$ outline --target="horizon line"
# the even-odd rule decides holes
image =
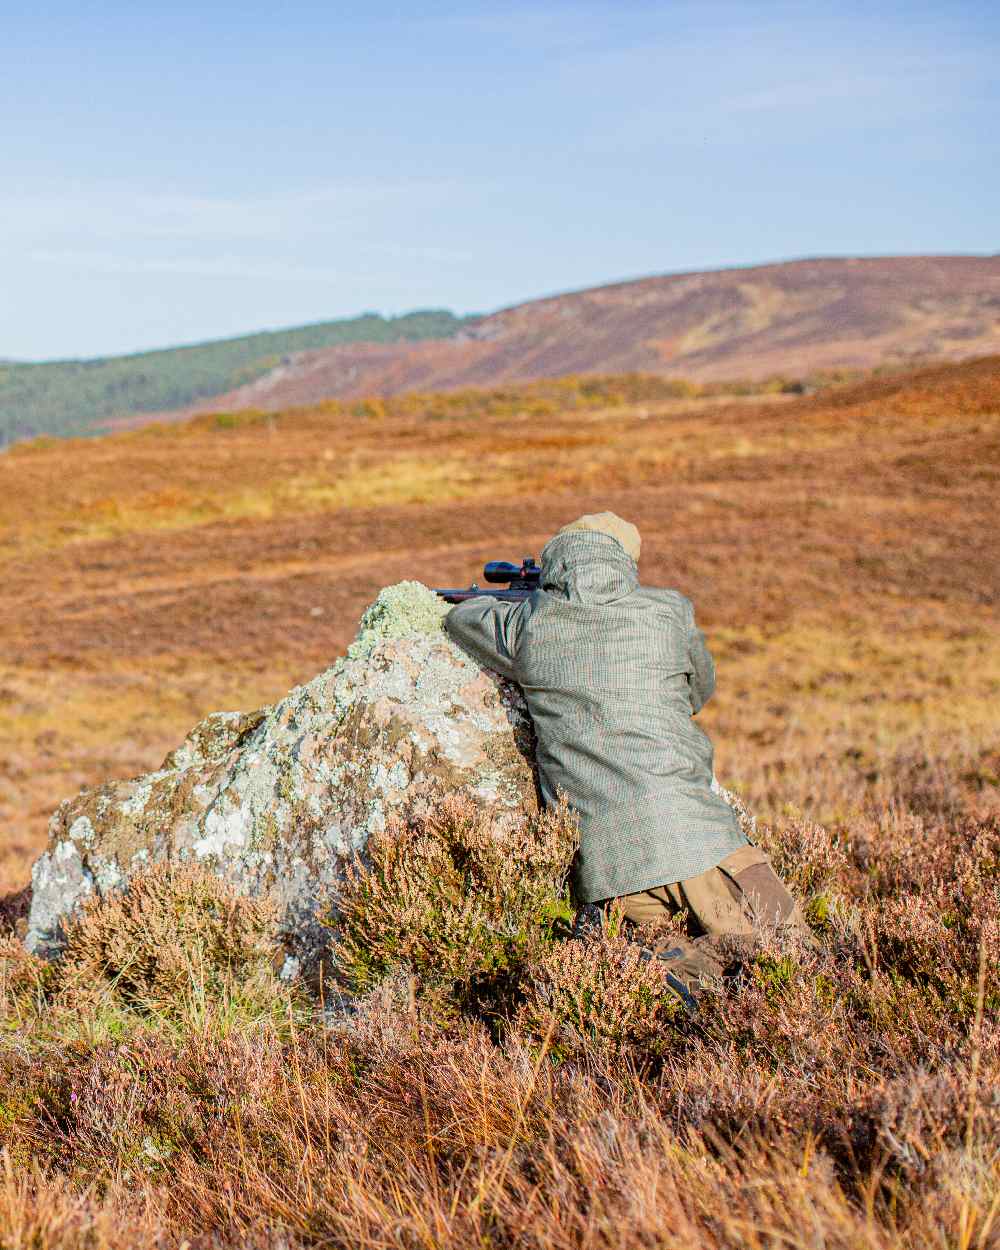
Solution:
[[[368,317],[378,317],[389,322],[428,313],[448,313],[460,322],[482,320],[551,300],[650,281],[734,271],[749,271],[823,262],[864,262],[922,260],[997,260],[1000,252],[957,252],[850,253],[802,255],[773,260],[732,263],[636,274],[584,286],[565,288],[500,306],[488,312],[458,312],[443,306],[413,308],[399,313],[368,310],[306,322],[252,329],[242,332],[132,351],[114,352],[93,356],[69,356],[34,359],[0,357],[0,366],[38,367],[49,365],[92,364],[115,360],[125,360],[177,351],[192,350],[260,336],[294,332],[334,323],[356,321]]]

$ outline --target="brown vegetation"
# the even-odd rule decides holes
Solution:
[[[0,635],[0,889],[20,886],[56,802],[86,783],[148,771],[209,711],[270,703],[341,653],[376,588],[408,576],[447,586],[474,577],[486,559],[536,553],[553,530],[582,511],[612,507],[639,524],[645,536],[642,574],[653,584],[676,585],[693,597],[720,666],[719,693],[703,714],[718,746],[718,773],[767,814],[791,805],[826,822],[842,821],[868,792],[889,803],[898,789],[918,790],[946,769],[950,785],[987,796],[997,777],[996,701],[1000,687],[995,506],[1000,458],[1000,358],[862,383],[813,396],[734,399],[645,398],[638,381],[606,384],[597,408],[565,384],[538,384],[491,394],[387,400],[380,414],[335,403],[289,413],[215,417],[93,441],[23,446],[0,458]]]
[[[301,1247],[685,1247],[993,1247],[1000,1244],[1000,1032],[1000,823],[906,816],[898,835],[870,843],[852,829],[842,838],[796,824],[765,830],[764,839],[801,889],[818,938],[815,949],[780,941],[766,929],[740,951],[743,976],[724,993],[707,996],[697,1018],[681,1012],[616,929],[579,940],[548,927],[562,884],[552,876],[553,852],[568,864],[563,817],[531,822],[519,834],[527,865],[515,927],[533,918],[545,942],[491,942],[485,924],[454,924],[465,911],[507,933],[510,864],[487,854],[445,900],[433,875],[420,873],[430,848],[482,847],[489,830],[474,810],[454,802],[413,829],[413,839],[357,875],[347,898],[353,937],[342,972],[353,975],[362,948],[383,964],[382,980],[345,1015],[324,1016],[325,998],[261,983],[254,971],[261,920],[253,903],[227,900],[234,939],[207,944],[204,963],[180,980],[146,977],[154,996],[121,990],[102,953],[94,967],[99,996],[64,963],[43,967],[11,948],[0,959],[6,1039],[0,1049],[0,1140],[7,1166],[0,1192],[0,1234],[5,1244],[43,1248],[135,1245]],[[140,910],[169,946],[205,930],[173,919],[220,887],[196,876],[157,874],[136,887]],[[129,925],[121,902],[109,900],[69,929],[69,948],[106,951],[109,935]],[[404,892],[408,939],[393,945],[382,912]],[[477,960],[493,992],[470,996],[468,972]],[[252,957],[239,960],[241,934]]]
[[[438,811],[406,825],[395,819],[366,843],[366,861],[349,870],[335,920],[341,976],[356,993],[371,990],[400,968],[419,977],[423,999],[446,1017],[455,1010],[473,1010],[485,1015],[521,993],[526,969],[539,962],[560,934],[568,933],[574,916],[565,884],[577,842],[575,824],[564,807],[535,814],[524,823],[502,828],[469,800],[454,796],[445,799]]]
[[[0,1244],[38,1249],[137,1246],[538,1247],[981,1248],[1000,1246],[1000,871],[996,505],[1000,441],[1000,360],[992,359],[795,398],[638,398],[625,382],[598,408],[531,387],[483,398],[398,400],[364,413],[339,404],[270,416],[228,417],[75,445],[27,446],[0,460],[5,655],[0,658],[2,872],[17,889],[54,803],[81,782],[152,767],[204,711],[268,702],[340,652],[377,587],[408,575],[454,584],[490,556],[520,557],[578,512],[612,506],[644,529],[643,576],[692,594],[719,664],[719,693],[703,714],[718,748],[718,771],[769,824],[760,835],[804,904],[819,946],[789,949],[761,931],[737,983],[691,1020],[662,1001],[617,933],[568,940],[556,880],[565,841],[522,846],[534,876],[515,883],[476,822],[445,810],[408,842],[425,866],[389,851],[360,874],[343,964],[313,996],[274,977],[268,916],[194,876],[153,875],[127,899],[93,906],[73,930],[66,962],[44,966],[7,940],[0,962]],[[325,1013],[348,983],[365,990],[355,1015],[331,1029]],[[404,941],[389,942],[392,900],[410,888]],[[0,911],[3,929],[16,928],[24,897],[9,895]],[[517,910],[520,926],[501,931],[503,908]]]

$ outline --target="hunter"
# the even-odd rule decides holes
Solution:
[[[645,587],[639,581],[640,536],[636,527],[610,512],[584,516],[561,529],[542,550],[540,589],[518,604],[480,596],[454,606],[444,621],[450,637],[484,664],[521,685],[535,725],[540,786],[547,804],[563,792],[579,818],[581,842],[575,865],[574,888],[577,904],[620,905],[627,925],[641,927],[646,957],[664,960],[669,981],[689,1003],[699,990],[718,987],[724,969],[712,940],[721,937],[746,938],[760,922],[808,932],[798,907],[761,850],[748,842],[730,805],[713,788],[713,747],[693,719],[715,690],[715,669],[689,600],[676,590]],[[678,943],[675,929],[657,942],[654,929],[683,910],[691,941]]]

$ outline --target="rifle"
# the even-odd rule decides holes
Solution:
[[[489,585],[481,588],[475,583],[463,589],[436,588],[435,593],[449,603],[458,603],[480,596],[490,596],[502,601],[520,602],[528,598],[533,591],[539,588],[541,569],[532,557],[525,557],[520,566],[506,561],[490,561],[485,564],[483,572],[484,579]]]

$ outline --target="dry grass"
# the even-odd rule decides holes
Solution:
[[[419,960],[393,951],[385,978],[330,1028],[320,998],[293,997],[272,982],[272,1010],[235,1018],[225,1009],[232,982],[209,979],[208,1003],[195,1010],[184,980],[156,978],[158,1010],[128,995],[113,1032],[79,1023],[108,1008],[58,964],[16,1019],[7,996],[0,1056],[0,1142],[9,1163],[0,1184],[0,1244],[50,1247],[153,1245],[296,1247],[537,1247],[542,1250],[751,1247],[989,1248],[1000,1244],[1000,824],[961,817],[946,822],[909,813],[898,837],[869,842],[859,828],[845,842],[814,826],[795,824],[765,830],[764,839],[805,899],[819,939],[815,949],[778,944],[766,930],[743,956],[743,979],[705,1004],[699,1017],[647,1009],[657,992],[618,934],[555,941],[525,951],[522,975],[507,982],[507,1008],[462,994],[450,1014],[424,1010],[465,932],[430,919]],[[193,880],[160,877],[137,891],[152,931],[162,932],[192,896]],[[466,905],[500,925],[497,863],[461,886]],[[541,850],[531,876],[537,905],[553,894],[545,830],[523,831],[525,848]],[[450,808],[437,819],[437,841],[479,836]],[[381,892],[406,877],[406,850],[377,870]],[[97,907],[105,935],[127,920],[121,902]],[[438,892],[426,878],[412,890],[411,909]],[[346,966],[354,967],[365,921],[358,914]],[[257,933],[251,903],[232,929]],[[375,908],[370,922],[377,956],[382,922]],[[234,968],[229,949],[215,967]],[[416,838],[411,857],[427,858]]]
[[[331,1031],[320,1000],[281,986],[264,958],[265,928],[247,927],[249,958],[150,961],[147,932],[175,951],[220,949],[169,927],[188,912],[160,887],[99,914],[84,982],[6,942],[0,954],[0,1246],[33,1247],[496,1247],[581,1248],[992,1248],[1000,1245],[1000,932],[998,569],[994,551],[1000,360],[869,382],[808,398],[740,402],[628,397],[628,403],[535,411],[498,398],[356,412],[348,406],[142,432],[72,447],[29,448],[0,462],[5,654],[0,661],[0,890],[0,929],[16,929],[26,901],[19,891],[53,805],[80,784],[153,767],[203,712],[269,702],[341,652],[376,587],[411,576],[447,584],[473,576],[483,558],[522,556],[579,511],[613,507],[644,530],[643,576],[692,594],[719,662],[719,692],[704,714],[722,776],[771,824],[763,838],[807,908],[819,948],[781,949],[763,932],[737,985],[691,1021],[661,1006],[613,934],[585,946],[548,929],[496,995],[454,994],[446,1013],[423,1009],[442,991],[433,969],[469,970],[468,945],[441,949],[442,935],[483,937],[507,895],[460,874],[428,929],[413,908],[405,952],[387,953],[394,873],[419,881],[411,863],[384,861],[382,938],[357,921],[352,949],[374,952],[357,1016]],[[549,922],[552,880],[526,907]],[[116,977],[122,965],[154,971],[136,987]]]
[[[662,380],[610,379],[585,394],[581,384],[540,383],[488,392],[323,405],[288,413],[215,417],[77,444],[27,445],[0,459],[0,562],[6,590],[0,607],[0,889],[19,887],[56,801],[81,785],[154,767],[196,719],[214,709],[268,703],[341,653],[375,588],[410,576],[441,585],[473,578],[484,559],[535,553],[555,528],[581,511],[611,507],[637,521],[645,536],[643,575],[652,583],[677,585],[693,597],[720,662],[720,689],[705,718],[718,743],[720,771],[769,813],[790,805],[824,820],[842,820],[858,792],[885,789],[886,765],[901,752],[946,760],[955,772],[991,775],[998,677],[998,567],[991,541],[1000,450],[1000,361],[993,359],[852,384],[811,396],[687,397],[648,391]]]

